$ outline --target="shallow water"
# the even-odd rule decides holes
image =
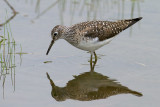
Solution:
[[[6,74],[1,69],[0,88],[0,107],[26,107],[30,106],[49,107],[70,107],[75,106],[79,107],[83,106],[86,107],[90,106],[97,107],[113,107],[117,106],[122,107],[159,107],[160,105],[159,101],[160,87],[160,56],[159,58],[160,48],[159,41],[160,43],[159,29],[160,9],[159,5],[160,1],[156,0],[152,1],[146,0],[98,0],[58,0],[60,1],[52,0],[14,0],[9,1],[18,13],[10,22],[12,35],[16,43],[15,47],[15,51],[12,57],[15,65],[12,70],[10,68]],[[83,21],[92,20],[113,20],[134,18],[142,16],[143,18],[140,22],[136,23],[133,27],[126,30],[121,33],[109,44],[96,51],[99,58],[94,70],[93,75],[90,71],[90,66],[88,61],[90,57],[90,54],[84,51],[78,49],[72,46],[64,40],[57,41],[52,48],[48,56],[45,55],[51,39],[50,36],[50,31],[54,26],[59,24],[69,26]],[[0,0],[0,23],[5,22],[6,10],[7,10],[8,17],[12,15],[10,8],[6,5],[4,1]],[[51,96],[52,87],[50,84],[50,80],[47,78],[46,71],[54,83],[62,91],[53,91],[59,94],[55,94],[66,101],[58,101]],[[99,90],[99,93],[90,93],[91,98],[86,98],[83,92],[97,91],[97,86]],[[126,89],[138,92],[144,95],[140,97],[134,95],[128,91],[126,93]],[[0,35],[4,35],[4,27],[0,27]],[[8,56],[7,49],[5,55]],[[2,53],[2,47],[0,52]]]

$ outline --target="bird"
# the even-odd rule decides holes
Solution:
[[[110,43],[113,38],[118,34],[131,26],[142,19],[142,17],[138,17],[138,18],[129,19],[125,19],[114,21],[88,21],[75,24],[69,27],[61,25],[57,25],[52,29],[51,33],[51,37],[52,39],[46,54],[47,56],[51,48],[55,42],[56,41],[60,39],[64,39],[65,40],[69,43],[75,47],[85,51],[87,51],[91,53],[90,62],[91,65],[92,61],[92,55],[94,55],[95,59],[94,63],[95,62],[97,62],[97,56],[95,52],[96,50],[109,43]]]

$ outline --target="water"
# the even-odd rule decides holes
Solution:
[[[15,61],[15,67],[4,72],[1,69],[0,90],[0,107],[26,107],[30,106],[49,107],[68,107],[75,106],[79,107],[83,106],[86,107],[90,106],[97,107],[113,107],[117,106],[122,107],[134,107],[138,106],[145,107],[152,107],[150,106],[159,107],[160,105],[159,101],[160,85],[159,73],[160,65],[160,56],[159,58],[160,48],[159,44],[160,40],[159,31],[160,27],[159,24],[160,12],[159,1],[157,0],[152,1],[146,0],[99,0],[58,0],[60,1],[52,0],[39,0],[35,1],[31,0],[14,0],[9,2],[15,9],[19,13],[10,22],[11,32],[16,44],[15,46],[14,55],[12,52],[13,65]],[[59,24],[69,26],[76,23],[89,20],[113,20],[134,18],[142,16],[143,18],[140,22],[135,24],[133,27],[126,30],[121,33],[109,44],[96,51],[99,58],[94,70],[93,75],[90,71],[89,61],[90,54],[81,50],[75,48],[65,41],[61,40],[57,41],[52,48],[48,56],[45,55],[51,39],[50,36],[50,31],[54,26]],[[47,71],[54,84],[58,87],[61,87],[62,91],[56,91],[63,99],[65,94],[65,101],[58,101],[54,98],[51,95],[52,88],[46,74]],[[0,0],[0,23],[5,22],[6,10],[7,10],[8,17],[12,16],[12,12],[3,0]],[[99,87],[100,93],[92,93],[89,99],[92,101],[86,101],[87,99],[83,92],[90,92],[88,90],[97,91],[95,87]],[[136,96],[132,93],[126,94],[126,89],[128,89],[144,95],[140,97]],[[0,27],[0,36],[4,34],[4,27]],[[3,58],[8,56],[7,49],[5,55]],[[110,87],[112,89],[109,91],[106,87]],[[123,92],[117,90],[122,88]],[[85,101],[78,101],[82,98]],[[0,52],[1,54],[3,49],[2,47]],[[50,63],[43,63],[47,61]]]

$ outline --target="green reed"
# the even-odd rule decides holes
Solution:
[[[15,76],[16,60],[15,62],[16,58],[16,54],[19,54],[20,56],[20,66],[22,62],[22,54],[26,54],[28,53],[24,53],[22,52],[22,48],[21,44],[19,48],[20,50],[20,52],[16,52],[17,45],[16,44],[14,37],[13,37],[10,23],[9,22],[5,24],[3,30],[3,34],[2,36],[0,31],[0,82],[2,82],[3,94],[3,99],[4,97],[5,83],[6,79],[9,79],[6,77],[10,76],[12,78],[10,78],[12,85],[14,89],[15,92]],[[5,20],[8,19],[7,10],[6,13]]]
[[[2,81],[3,91],[3,96],[4,98],[4,93],[5,81],[7,77],[7,75],[11,75],[11,81],[15,91],[15,48],[16,46],[15,41],[12,35],[11,27],[9,23],[8,23],[4,25],[3,35],[0,36],[0,81]],[[7,14],[7,10],[6,12],[6,16],[5,19],[7,19],[8,18]]]

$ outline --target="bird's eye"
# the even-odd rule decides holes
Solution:
[[[54,36],[57,36],[58,34],[58,32],[54,32]]]

